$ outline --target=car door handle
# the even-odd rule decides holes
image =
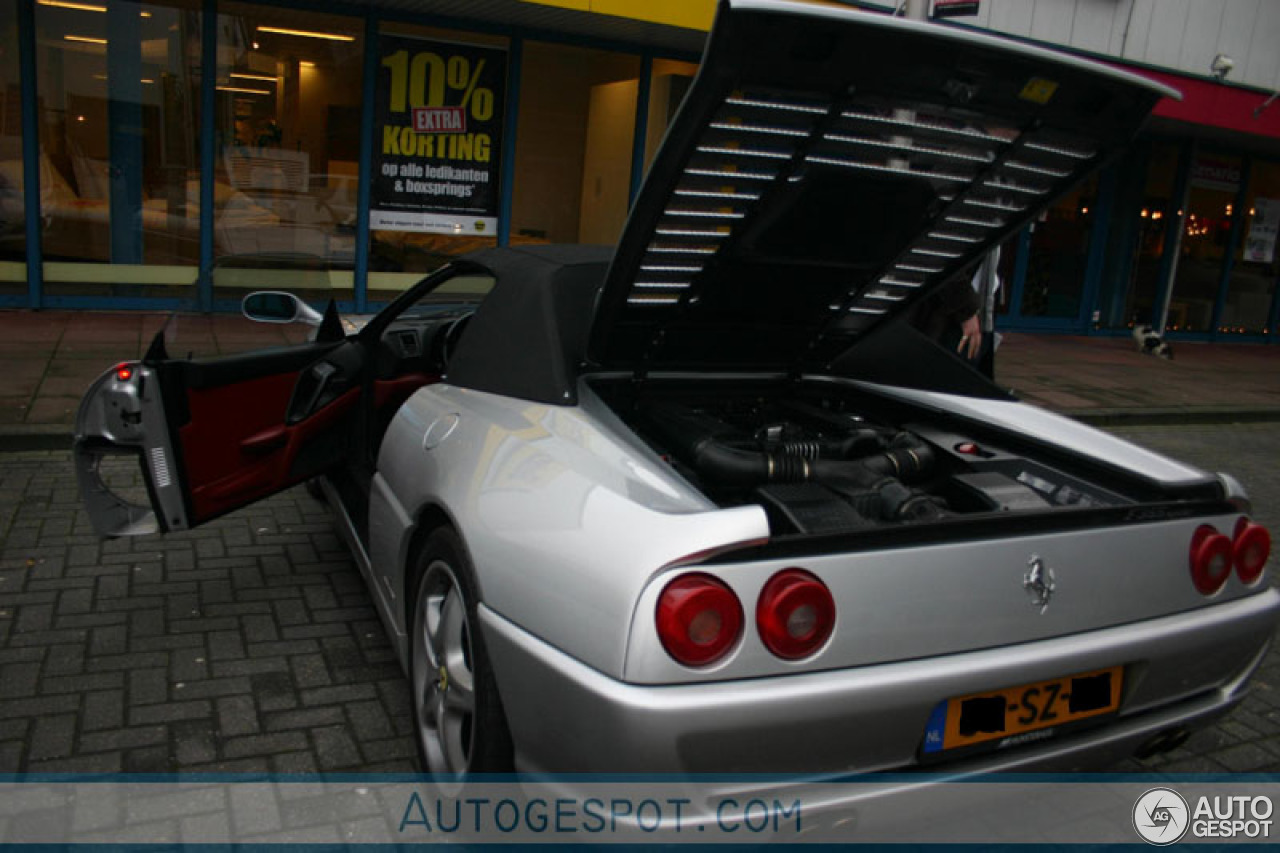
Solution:
[[[335,376],[339,373],[338,368],[327,362],[321,362],[311,367],[303,376],[295,390],[289,406],[286,423],[292,425],[304,420],[320,408],[322,403],[330,401],[322,399]]]
[[[284,425],[277,425],[245,438],[240,445],[242,452],[249,455],[263,455],[284,446],[288,440],[288,432]]]

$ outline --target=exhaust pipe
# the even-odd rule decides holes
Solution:
[[[1145,743],[1134,752],[1134,757],[1140,759],[1146,759],[1158,754],[1162,754],[1175,750],[1184,744],[1190,736],[1191,732],[1184,728],[1176,728],[1159,733]]]

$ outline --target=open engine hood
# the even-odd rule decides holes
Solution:
[[[587,357],[596,366],[634,370],[822,370],[867,332],[907,309],[930,290],[966,269],[1132,140],[1158,99],[1180,94],[1142,77],[1086,60],[968,31],[826,6],[769,0],[722,0],[699,72],[654,162],[627,222],[597,306]]]

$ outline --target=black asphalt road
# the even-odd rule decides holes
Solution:
[[[102,542],[93,535],[80,505],[67,452],[0,453],[0,771],[164,772],[201,770],[302,772],[415,770],[407,687],[360,577],[322,507],[298,488],[188,534]],[[1207,469],[1231,471],[1247,486],[1258,508],[1256,518],[1280,533],[1280,423],[1212,426],[1115,428],[1114,433]],[[1197,734],[1174,753],[1113,769],[1195,772],[1280,771],[1280,655],[1271,653],[1243,706],[1221,723]]]

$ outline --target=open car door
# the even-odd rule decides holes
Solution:
[[[83,399],[77,416],[74,451],[79,487],[96,531],[107,537],[189,529],[330,469],[345,456],[358,408],[365,357],[356,337],[205,360],[170,360],[158,344],[141,361],[121,363],[97,380]],[[140,460],[151,506],[129,501],[112,490],[103,461],[120,454],[135,454]]]

